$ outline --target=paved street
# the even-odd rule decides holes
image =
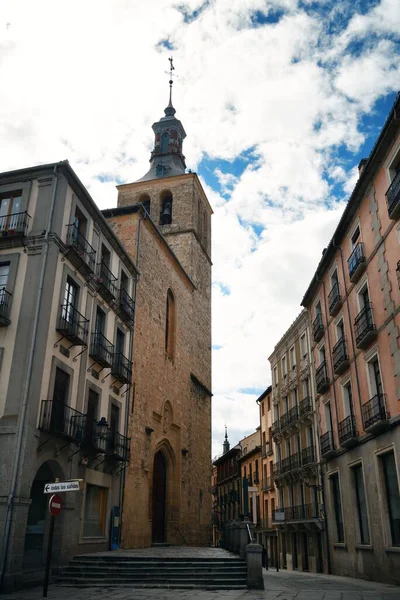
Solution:
[[[244,600],[400,600],[400,588],[388,585],[341,577],[282,571],[264,571],[265,591],[207,591],[187,590],[183,591],[160,589],[106,588],[100,589],[81,589],[51,585],[49,589],[48,598],[60,600],[126,600]],[[2,595],[0,600],[39,600],[42,596],[42,588],[36,588],[9,595]]]

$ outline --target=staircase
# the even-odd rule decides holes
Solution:
[[[124,556],[111,554],[105,555],[82,555],[75,557],[57,580],[58,585],[72,587],[90,588],[95,587],[103,588],[109,587],[195,589],[216,590],[234,590],[247,589],[247,566],[244,560],[237,558],[190,558],[186,557],[162,558],[139,556]]]

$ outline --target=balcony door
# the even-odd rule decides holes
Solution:
[[[57,367],[56,370],[53,394],[53,398],[51,416],[51,427],[54,432],[63,433],[66,426],[65,419],[65,409],[67,402],[69,388],[70,376],[61,369]]]
[[[114,404],[111,404],[110,419],[110,429],[111,433],[110,438],[110,442],[113,449],[115,449],[116,445],[116,441],[117,435],[119,429],[120,415],[120,410],[118,406]]]
[[[89,391],[87,408],[86,417],[87,421],[86,430],[86,438],[88,443],[93,444],[93,438],[95,434],[98,418],[99,394],[90,388]]]
[[[18,222],[18,218],[14,216],[21,212],[21,198],[20,191],[14,195],[8,193],[7,196],[0,198],[0,231],[5,231],[9,229],[14,229]]]
[[[78,287],[73,281],[70,277],[67,277],[64,296],[64,305],[62,311],[62,316],[64,320],[73,325],[74,319],[74,311],[77,307],[78,295]]]

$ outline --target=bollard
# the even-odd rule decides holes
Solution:
[[[249,589],[264,589],[264,582],[262,568],[262,546],[258,544],[252,543],[247,545],[246,550],[247,574],[247,585]]]

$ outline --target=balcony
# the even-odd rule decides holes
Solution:
[[[29,223],[30,215],[26,212],[15,213],[4,215],[0,217],[0,240],[5,238],[26,237]]]
[[[362,415],[364,428],[367,433],[377,433],[388,428],[389,424],[390,416],[386,409],[386,394],[378,394],[362,406]]]
[[[281,462],[279,461],[273,464],[273,478],[276,479],[281,473]]]
[[[356,425],[356,421],[354,415],[351,415],[339,422],[338,426],[339,442],[342,447],[350,447],[358,443],[358,433]]]
[[[355,247],[353,251],[348,260],[348,266],[350,281],[353,283],[357,282],[361,275],[364,271],[366,267],[366,259],[364,253],[364,246],[362,242],[359,242]]]
[[[280,433],[280,429],[281,429],[279,420],[276,420],[276,421],[272,423],[271,430],[272,435],[275,436]]]
[[[264,492],[269,491],[274,489],[274,487],[273,476],[268,476],[267,478],[262,480],[262,491]]]
[[[84,441],[85,451],[91,451],[97,453],[106,453],[108,447],[110,435],[110,431],[106,421],[103,417],[99,422],[95,421],[88,421],[87,424]]]
[[[116,284],[117,278],[113,274],[108,267],[104,262],[97,263],[97,276],[96,280],[98,287],[98,291],[102,296],[105,300],[109,302],[115,299],[117,293],[117,289]]]
[[[130,382],[132,377],[132,362],[125,357],[122,353],[114,353],[113,358],[111,371],[111,375],[122,383],[125,384]]]
[[[400,218],[400,171],[398,171],[395,177],[387,191],[386,194],[388,213],[390,219],[396,220]]]
[[[332,457],[336,454],[333,435],[332,431],[327,431],[326,433],[320,436],[320,440],[321,454],[323,458],[328,459]]]
[[[313,412],[313,405],[312,400],[310,396],[306,396],[300,403],[299,406],[299,414],[300,418],[302,418],[309,414]]]
[[[342,299],[341,299],[339,283],[336,281],[333,286],[328,296],[328,300],[329,312],[330,316],[336,316],[339,311],[342,304]]]
[[[316,387],[317,393],[322,394],[329,389],[330,382],[329,381],[327,369],[326,361],[323,361],[320,366],[316,370],[315,378],[316,380]]]
[[[318,509],[317,505],[313,503],[308,504],[303,504],[284,508],[284,521],[299,521],[315,519],[319,518]]]
[[[110,435],[106,452],[106,455],[114,458],[117,460],[124,461],[126,462],[130,460],[130,438],[123,435],[118,432],[110,432]]]
[[[316,455],[314,446],[309,446],[301,450],[301,460],[302,466],[304,466],[315,463],[316,461]]]
[[[0,327],[8,326],[11,322],[9,315],[10,315],[11,299],[12,294],[4,288],[0,290]]]
[[[135,306],[133,298],[129,295],[125,289],[121,288],[118,293],[118,302],[117,309],[122,319],[129,324],[133,323],[134,316],[134,312]]]
[[[89,320],[84,317],[72,304],[67,303],[61,306],[61,311],[56,330],[60,333],[74,345],[79,346],[87,346]]]
[[[347,370],[350,364],[349,357],[347,353],[347,347],[344,335],[338,341],[333,348],[332,354],[333,356],[333,369],[335,374],[340,374]]]
[[[364,349],[368,347],[372,341],[376,338],[377,334],[376,327],[374,323],[372,305],[371,303],[367,303],[360,312],[359,312],[354,321],[356,337],[356,344],[357,348]]]
[[[39,430],[41,431],[79,443],[83,443],[86,435],[86,415],[59,401],[53,400],[42,400],[41,404]]]
[[[288,427],[289,427],[298,421],[299,417],[298,412],[298,408],[299,407],[295,406],[292,408],[286,413],[280,417],[280,422],[281,430],[283,430]]]
[[[297,452],[287,457],[281,461],[281,465],[280,474],[283,474],[300,468],[301,464],[300,452]]]
[[[94,332],[96,333],[92,333],[92,341],[90,349],[90,356],[100,365],[104,368],[107,367],[112,367],[113,361],[114,347],[112,343],[107,340],[103,334]]]
[[[67,227],[67,243],[68,249],[67,256],[73,265],[81,272],[85,275],[90,275],[94,272],[95,266],[95,260],[96,252],[83,235],[79,231],[78,227],[74,224],[69,224]]]
[[[322,317],[322,313],[317,313],[317,314],[312,324],[312,330],[314,342],[319,342],[322,338],[324,334],[324,327]]]

